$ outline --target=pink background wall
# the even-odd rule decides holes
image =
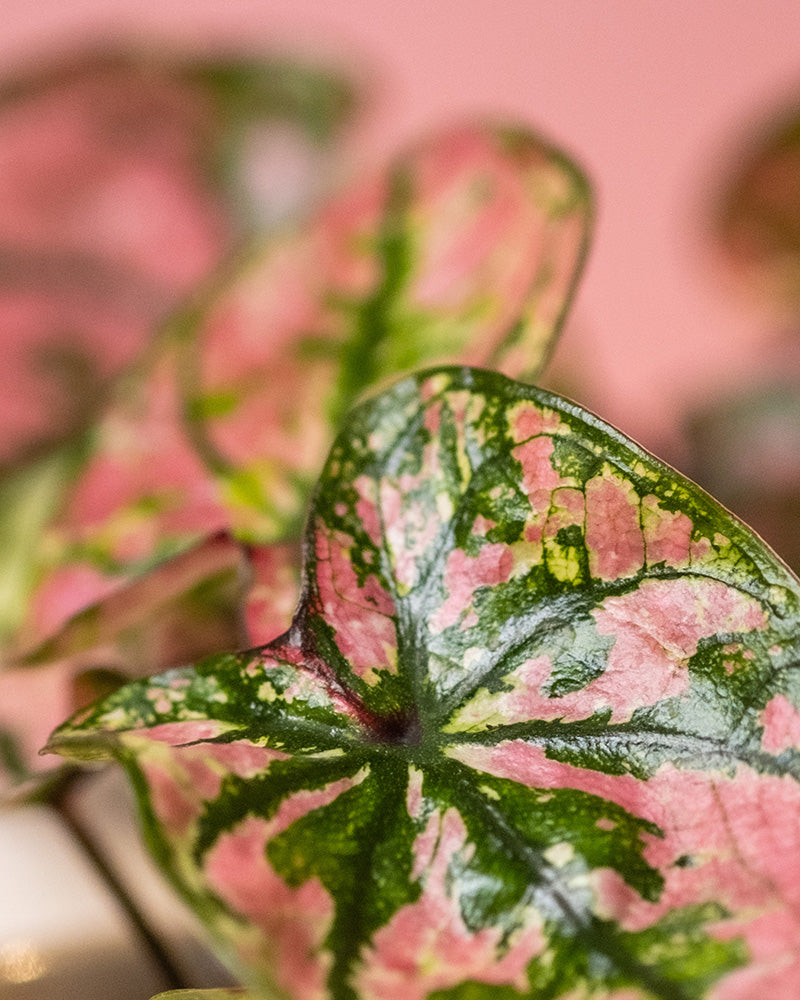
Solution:
[[[701,214],[709,183],[719,176],[724,158],[771,107],[800,90],[800,8],[794,0],[478,0],[229,0],[3,0],[0,58],[7,67],[65,43],[109,32],[204,44],[217,41],[328,52],[377,84],[373,112],[360,145],[365,159],[375,159],[427,126],[483,112],[498,112],[528,120],[572,151],[594,178],[599,198],[599,216],[594,249],[571,324],[556,360],[565,377],[579,358],[592,373],[591,402],[603,415],[649,445],[668,447],[674,410],[706,392],[708,380],[748,371],[769,325],[747,305],[729,298],[701,254]]]

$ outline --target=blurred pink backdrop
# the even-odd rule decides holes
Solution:
[[[745,302],[732,298],[703,256],[703,216],[711,188],[753,124],[800,90],[800,14],[796,0],[672,0],[668,4],[636,0],[413,0],[404,4],[385,0],[79,0],[4,0],[0,58],[8,71],[56,48],[105,36],[185,43],[195,46],[233,45],[328,54],[373,87],[374,99],[357,147],[362,160],[372,162],[430,126],[487,113],[519,118],[538,127],[574,155],[594,179],[599,205],[595,243],[573,316],[555,361],[561,384],[581,386],[589,374],[588,400],[602,415],[653,448],[671,449],[675,414],[716,385],[748,371],[759,358],[768,324]]]

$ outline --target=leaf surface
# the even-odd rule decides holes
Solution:
[[[150,844],[163,867],[205,920],[250,989],[295,1000],[489,1000],[603,998],[607,1000],[741,1000],[758,995],[790,998],[800,989],[800,739],[797,581],[756,537],[689,482],[571,403],[487,371],[445,369],[400,382],[355,411],[337,440],[318,486],[307,532],[304,597],[288,634],[253,652],[216,658],[129,686],[55,731],[49,749],[78,758],[114,756],[126,767],[137,790]]]
[[[523,129],[482,125],[445,131],[410,149],[382,173],[334,198],[306,228],[258,250],[199,320],[186,361],[184,385],[197,448],[221,479],[239,534],[262,541],[285,535],[304,504],[297,503],[318,471],[341,419],[363,390],[418,367],[444,361],[494,366],[516,376],[532,377],[548,358],[580,273],[589,238],[592,208],[588,183],[577,167],[538,136]]]
[[[72,657],[76,667],[111,667],[133,676],[164,670],[183,655],[213,652],[221,647],[216,637],[241,625],[235,608],[226,616],[214,581],[196,578],[183,598],[174,587],[186,575],[183,564],[222,530],[249,544],[255,585],[243,609],[252,642],[266,641],[286,627],[286,600],[296,600],[293,542],[300,534],[313,479],[345,408],[361,388],[434,357],[478,361],[500,358],[511,370],[538,369],[552,345],[581,267],[592,213],[587,183],[575,166],[536,136],[518,129],[475,127],[438,135],[400,158],[389,171],[333,200],[308,228],[271,242],[228,287],[222,276],[182,312],[139,365],[120,380],[91,433],[75,482],[63,482],[19,568],[8,566],[7,634],[29,662],[42,663],[54,655]],[[335,94],[307,70],[218,64],[184,71],[210,88],[229,132],[261,118],[300,116],[321,143],[339,120],[321,98]],[[186,633],[198,588],[214,599],[205,629]],[[286,582],[276,603],[274,581]],[[106,72],[123,72],[112,62]]]

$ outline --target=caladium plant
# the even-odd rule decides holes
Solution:
[[[130,673],[186,656],[188,640],[197,654],[238,641],[242,554],[230,539],[226,550],[214,530],[228,525],[206,517],[194,536],[186,530],[194,511],[185,512],[180,532],[175,507],[190,507],[178,490],[193,477],[195,496],[205,480],[202,463],[180,445],[165,375],[171,346],[158,328],[256,230],[260,235],[317,200],[330,178],[330,147],[341,135],[356,102],[350,82],[322,66],[292,59],[168,53],[162,50],[92,48],[44,62],[0,81],[0,508],[0,692],[0,738],[15,753],[0,753],[0,790],[28,772],[55,705],[70,700],[53,694],[71,686],[72,669],[121,668]],[[47,683],[7,671],[25,651],[36,664],[68,656],[80,663],[51,667]],[[142,581],[141,572],[178,551],[178,562]],[[155,337],[154,355],[118,377]],[[205,624],[189,639],[184,622],[202,612]],[[92,489],[101,468],[105,472],[101,496]],[[84,609],[113,591],[108,603]],[[129,593],[117,589],[133,579]]]
[[[172,339],[162,334],[148,356],[111,388],[111,379],[149,344],[163,323],[256,231],[262,240],[274,219],[273,192],[285,189],[273,152],[291,133],[315,158],[315,176],[328,178],[330,170],[320,169],[333,138],[340,135],[355,102],[350,83],[319,67],[287,60],[180,56],[161,53],[93,50],[0,84],[0,285],[3,291],[0,326],[3,337],[0,467],[6,541],[0,575],[0,639],[19,648],[43,638],[66,613],[23,613],[42,575],[69,568],[74,580],[58,590],[76,592],[74,609],[102,594],[122,557],[129,577],[140,563],[198,540],[163,524],[178,506],[197,508],[197,497],[175,497],[188,481],[203,487],[202,463],[181,445],[180,406],[170,398]],[[307,211],[323,184],[294,185],[295,210]],[[91,491],[100,466],[105,471],[103,500]],[[217,526],[206,516],[203,535]],[[104,579],[86,586],[91,573]]]
[[[42,505],[50,516],[48,554],[50,574],[79,569],[100,579],[82,590],[102,597],[112,582],[227,527],[243,541],[261,544],[291,537],[301,522],[310,486],[332,438],[332,428],[363,387],[432,359],[500,361],[514,374],[539,372],[559,329],[585,254],[591,219],[589,189],[581,173],[537,136],[519,129],[476,126],[439,134],[401,157],[388,170],[338,196],[305,227],[270,241],[228,281],[216,286],[199,309],[193,303],[146,363],[118,387],[116,399],[95,429],[82,468],[66,499]],[[46,578],[33,611],[39,618],[25,637],[52,630],[59,615],[40,608],[50,590],[65,590]]]
[[[345,422],[317,485],[307,524],[302,598],[286,634],[250,652],[218,656],[125,687],[56,730],[48,749],[80,759],[115,758],[134,782],[150,848],[256,997],[286,1000],[589,1000],[752,1000],[753,996],[793,999],[800,989],[800,759],[799,582],[758,538],[699,489],[580,407],[487,370],[445,367],[407,378],[360,405]]]
[[[43,498],[19,535],[19,561],[7,560],[0,581],[10,595],[0,619],[20,663],[30,666],[71,659],[71,671],[101,665],[132,675],[153,672],[205,651],[263,642],[284,630],[290,618],[299,568],[297,541],[313,480],[343,414],[363,389],[399,372],[444,359],[498,364],[514,375],[541,371],[562,322],[585,257],[592,217],[590,190],[583,174],[556,149],[527,129],[478,124],[444,131],[409,149],[384,170],[337,195],[304,223],[263,241],[184,309],[138,368],[117,384],[113,400],[72,459],[67,475],[45,463],[36,466]],[[199,613],[207,623],[201,631],[194,623]]]

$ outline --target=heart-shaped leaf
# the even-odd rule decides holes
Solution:
[[[480,125],[443,132],[410,149],[380,175],[358,183],[327,205],[307,228],[272,242],[249,261],[198,320],[183,369],[186,403],[198,449],[221,480],[238,534],[264,542],[291,531],[342,417],[362,391],[400,373],[444,361],[495,366],[516,377],[530,377],[542,369],[564,317],[585,257],[593,208],[588,184],[579,169],[540,137],[523,129]]]
[[[756,537],[692,484],[571,403],[490,372],[448,368],[403,381],[355,410],[333,448],[317,490],[309,522],[303,599],[286,636],[250,653],[220,657],[129,686],[56,731],[49,749],[78,758],[114,756],[126,767],[137,791],[150,845],[166,872],[200,913],[247,985],[260,995],[298,1000],[497,1000],[579,998],[687,1000],[795,996],[800,988],[800,672],[797,668],[800,584]]]
[[[27,546],[26,576],[41,581],[17,646],[38,645],[86,605],[95,603],[121,582],[218,531],[231,529],[238,538],[260,544],[297,533],[307,504],[311,470],[316,471],[332,436],[331,421],[358,388],[436,353],[458,360],[489,356],[503,344],[534,368],[541,365],[564,309],[585,249],[589,212],[587,188],[579,172],[543,142],[520,131],[476,129],[441,136],[400,160],[391,176],[417,186],[398,208],[384,205],[391,179],[385,175],[337,200],[307,232],[275,243],[254,274],[248,268],[231,289],[211,291],[208,326],[193,329],[187,317],[155,345],[153,354],[116,386],[114,398],[92,431],[88,460],[76,484],[58,492],[57,518],[51,513],[42,557],[36,545]],[[183,361],[189,362],[184,380],[192,384],[195,365],[203,371],[198,384],[214,383],[212,395],[181,400],[178,388]],[[32,583],[15,595],[15,626]],[[214,473],[223,469],[221,492],[199,456],[208,458]],[[412,307],[426,319],[421,335],[409,320]],[[394,224],[404,230],[393,250],[389,245]],[[466,258],[458,246],[465,241],[472,247]],[[193,440],[184,426],[187,407]]]

